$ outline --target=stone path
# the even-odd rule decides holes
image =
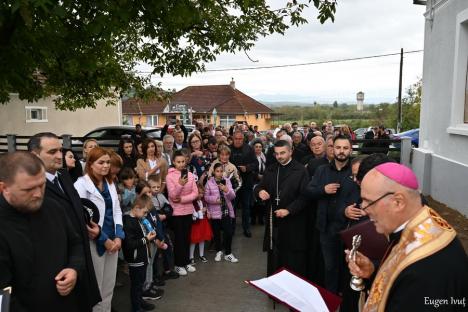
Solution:
[[[238,225],[233,242],[233,252],[240,261],[234,264],[224,261],[214,262],[215,251],[207,251],[205,254],[210,262],[206,263],[197,262],[196,266],[197,271],[186,276],[173,280],[166,281],[166,286],[162,287],[165,291],[164,298],[153,302],[157,306],[154,311],[177,312],[232,312],[265,312],[269,311],[282,312],[288,310],[282,306],[277,305],[274,311],[272,302],[265,295],[254,288],[244,283],[247,279],[254,280],[264,277],[266,273],[266,253],[261,252],[262,246],[264,226],[252,226],[253,237],[249,239],[244,237]],[[128,276],[119,273],[118,279],[124,286],[116,288],[114,294],[113,307],[118,312],[130,312],[129,285]]]

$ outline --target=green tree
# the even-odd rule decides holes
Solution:
[[[168,74],[186,76],[205,69],[205,63],[212,62],[222,52],[248,51],[260,37],[276,33],[284,34],[289,27],[298,26],[307,22],[302,13],[311,4],[318,9],[318,19],[322,24],[328,19],[334,20],[337,0],[286,0],[283,8],[273,9],[263,0],[139,0],[92,1],[88,0],[6,0],[0,2],[0,103],[9,101],[9,93],[19,93],[20,98],[32,101],[51,94],[59,95],[56,103],[57,109],[73,109],[85,107],[95,107],[97,100],[114,96],[126,90],[133,89],[140,95],[149,82],[149,76],[139,76],[134,72],[135,66],[143,61],[155,68],[151,73],[161,75]],[[149,91],[158,90],[158,85]]]
[[[420,79],[406,89],[406,93],[402,99],[402,131],[408,130],[410,129],[419,128],[420,122],[420,112],[422,93],[422,79]],[[395,109],[389,116],[389,122],[392,126],[396,127],[397,121],[397,105],[394,105]]]
[[[338,102],[335,100],[333,103],[333,107],[336,108],[338,108]]]

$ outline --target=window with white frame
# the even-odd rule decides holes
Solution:
[[[148,115],[146,121],[146,126],[151,127],[157,126],[159,124],[159,120],[158,115]]]
[[[451,111],[451,118],[450,125],[447,129],[448,133],[468,136],[468,69],[468,9],[466,9],[457,15],[456,22],[455,54],[453,73],[453,85]]]
[[[467,124],[468,122],[468,61],[467,63],[467,70],[466,74],[465,89],[465,94],[464,111],[464,123]]]
[[[220,118],[220,125],[226,128],[228,128],[236,121],[235,116],[231,115],[221,115]]]
[[[47,107],[33,106],[27,106],[25,107],[26,113],[26,121],[27,123],[32,122],[48,122],[47,113]]]

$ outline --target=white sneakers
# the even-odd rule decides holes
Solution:
[[[222,251],[218,251],[216,254],[214,261],[218,262],[221,261],[221,258],[223,254]]]
[[[237,263],[239,261],[231,252],[231,254],[224,256],[224,260],[233,263]],[[218,251],[216,254],[215,259],[213,259],[217,262],[221,261],[221,260],[223,253],[222,251]]]
[[[186,269],[183,267],[175,266],[174,268],[175,272],[179,274],[181,276],[186,276],[188,274]]]
[[[189,264],[185,266],[186,270],[187,271],[191,273],[192,273],[196,271],[196,269],[193,265]]]
[[[229,262],[233,263],[237,263],[239,261],[232,253],[230,254],[225,256],[224,259]]]
[[[196,269],[193,265],[189,264],[184,267],[180,267],[176,266],[174,268],[175,272],[179,274],[181,276],[185,276],[189,273],[186,272],[188,272],[192,273],[196,271]]]

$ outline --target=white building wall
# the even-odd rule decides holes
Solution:
[[[464,10],[468,10],[468,0],[441,0],[439,1],[428,1],[425,26],[425,36],[423,74],[423,82],[420,133],[420,148],[414,150],[413,161],[413,168],[416,172],[421,182],[423,193],[431,195],[435,199],[468,215],[468,131],[464,134],[455,134],[452,130],[455,111],[452,109],[453,105],[464,106],[464,99],[457,98],[454,91],[454,73],[462,66],[466,77],[468,49],[462,58],[456,56],[455,52],[459,46],[457,18]],[[464,59],[464,65],[460,65],[460,59]]]
[[[23,135],[32,135],[39,132],[50,131],[59,135],[66,134],[70,134],[74,136],[82,136],[95,128],[103,126],[114,126],[122,124],[121,107],[121,102],[119,98],[116,105],[106,106],[104,100],[99,102],[96,109],[89,108],[83,109],[79,109],[73,112],[56,110],[55,105],[51,97],[40,100],[36,102],[28,102],[19,99],[18,95],[12,94],[10,97],[10,102],[4,105],[0,105],[0,135],[12,134]],[[26,106],[43,107],[47,107],[47,122],[26,122]]]

